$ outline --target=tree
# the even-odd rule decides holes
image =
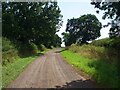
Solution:
[[[3,36],[9,38],[10,40],[24,43],[28,43],[32,42],[38,45],[40,44],[44,44],[45,46],[49,47],[53,45],[53,41],[56,35],[56,32],[58,32],[62,24],[62,15],[59,13],[61,12],[59,6],[58,7],[57,2],[6,2],[2,3],[2,17],[3,33],[2,31]]]
[[[53,46],[56,47],[61,47],[62,41],[60,37],[56,34],[54,37],[53,44],[54,42]]]
[[[69,46],[73,43],[71,42],[70,41],[70,34],[66,32],[64,32],[62,33],[63,37],[63,42],[65,42],[65,46]]]
[[[102,18],[104,19],[109,18],[107,19],[111,19],[113,20],[106,25],[105,26],[105,27],[111,25],[109,36],[112,37],[120,37],[120,1],[116,2],[110,2],[109,0],[106,2],[102,2],[102,0],[100,2],[94,2],[96,1],[91,2],[91,4],[96,6],[94,7],[100,9],[98,10],[95,12],[99,13],[99,10],[105,11],[104,12],[104,14]]]
[[[88,43],[88,41],[94,40],[95,39],[99,37],[100,35],[100,30],[102,27],[101,23],[99,21],[96,17],[95,15],[88,14],[86,15],[82,15],[81,17],[77,18],[70,19],[70,20],[68,19],[66,30],[66,32],[70,33],[69,34],[65,33],[63,33],[64,37],[64,39],[66,42],[66,44],[71,45],[73,43],[83,44]]]

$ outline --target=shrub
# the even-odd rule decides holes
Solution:
[[[9,39],[2,37],[2,64],[4,65],[8,63],[9,62],[13,62],[14,59],[18,57],[18,51],[15,46]]]
[[[120,37],[116,37],[111,39],[109,38],[107,38],[98,40],[94,40],[91,44],[92,45],[99,46],[103,46],[109,48],[114,48],[119,49],[120,47]]]
[[[109,45],[109,43],[111,39],[109,38],[103,38],[105,39],[95,40],[90,44],[97,46],[101,46],[108,47]]]
[[[99,46],[105,48],[104,52],[104,56],[105,56],[107,60],[112,61],[110,60],[114,61],[112,60],[119,61],[120,51],[120,37],[116,37],[111,39],[109,38],[102,39],[100,40],[96,40],[91,43],[91,45],[93,45],[97,47]]]
[[[109,46],[113,48],[120,49],[120,37],[118,37],[111,39],[109,42]]]
[[[2,40],[2,52],[8,51],[12,49],[15,49],[15,47],[13,43],[8,39],[3,37]]]
[[[46,49],[46,48],[43,44],[39,44],[41,45],[38,45],[38,49],[41,51],[45,51]]]
[[[36,44],[32,43],[30,43],[29,48],[29,49],[32,54],[36,54],[38,52],[38,48]]]
[[[37,45],[36,45],[33,43],[23,43],[17,42],[18,52],[19,50],[19,56],[22,57],[26,57],[37,53],[38,52],[38,48]]]
[[[54,46],[51,46],[51,49],[54,49]]]

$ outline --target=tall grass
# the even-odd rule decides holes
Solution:
[[[117,53],[116,49],[112,48],[108,48],[99,46],[89,45],[91,44],[88,45],[78,46],[74,44],[68,49],[71,51],[75,53],[81,54],[80,55],[91,59],[104,60],[110,62],[117,62],[118,56],[118,51]]]

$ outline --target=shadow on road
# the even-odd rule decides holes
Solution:
[[[64,88],[98,88],[96,84],[90,80],[78,80],[74,81],[68,83],[67,81],[65,85],[61,86],[56,86],[57,89],[61,88],[59,89]]]
[[[28,55],[30,54],[26,55],[18,55],[22,58],[30,57],[31,55],[31,57],[44,55],[44,53],[40,52],[35,54],[32,54]]]
[[[65,51],[67,49],[61,49],[63,50],[59,49],[61,50],[56,50],[55,53],[59,53]]]

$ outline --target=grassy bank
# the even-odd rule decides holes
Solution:
[[[9,83],[10,84],[11,81],[15,80],[20,73],[34,60],[39,56],[34,56],[36,55],[24,58],[20,58],[13,61],[15,62],[11,63],[10,63],[2,67],[2,87],[6,87]]]
[[[99,60],[85,57],[86,56],[83,56],[78,53],[76,53],[70,50],[66,50],[62,52],[61,53],[63,57],[64,57],[66,61],[74,66],[80,70],[81,70],[89,75],[93,79],[97,82],[109,87],[118,87],[118,71],[115,63],[109,63],[103,60]]]
[[[29,43],[14,42],[4,37],[2,37],[2,47],[3,45],[2,50],[2,87],[6,87],[8,85],[14,80],[15,80],[20,73],[34,60],[39,56],[46,52],[50,50],[51,49],[47,49],[44,45],[41,45],[43,44],[37,45],[34,43],[33,42]]]

